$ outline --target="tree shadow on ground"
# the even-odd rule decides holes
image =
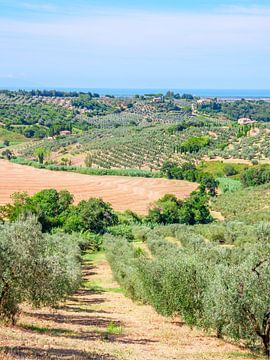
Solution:
[[[61,310],[69,312],[84,313],[99,313],[108,314],[110,313],[104,310],[95,310],[84,308],[83,307],[84,305],[79,306],[69,305],[62,305],[64,306],[59,306],[55,309],[60,310]]]
[[[63,315],[58,313],[37,313],[37,312],[33,314],[28,312],[24,312],[25,315],[28,316],[34,317],[39,320],[48,321],[52,321],[59,324],[75,325],[84,326],[107,327],[112,321],[115,325],[119,326],[122,326],[121,322],[116,320],[99,316],[85,316],[66,314]]]
[[[30,347],[2,347],[0,350],[3,354],[9,355],[16,356],[17,359],[33,359],[56,360],[116,360],[116,357],[109,354],[88,353],[84,351],[69,349],[55,348],[45,349]]]
[[[135,339],[124,336],[126,334],[110,334],[108,331],[108,327],[112,324],[121,330],[123,326],[121,322],[110,318],[81,316],[61,315],[56,313],[54,314],[35,314],[35,316],[38,320],[45,321],[52,321],[58,324],[64,324],[84,326],[91,326],[95,328],[90,330],[87,329],[78,331],[71,329],[46,327],[42,327],[24,324],[20,326],[21,330],[22,330],[43,335],[57,336],[87,341],[101,340],[126,344],[141,344],[146,345],[150,343],[155,343],[158,341],[142,338]],[[25,315],[33,315],[29,313],[25,313]]]
[[[84,262],[84,264],[82,272],[83,276],[89,276],[98,274],[94,271],[95,267],[92,264],[92,262]]]
[[[78,303],[82,305],[93,304],[100,304],[105,302],[105,300],[104,299],[96,298],[87,299],[74,297],[70,297],[68,300],[71,302]]]

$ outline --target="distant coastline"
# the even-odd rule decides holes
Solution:
[[[119,97],[125,97],[137,95],[142,95],[150,93],[160,93],[165,94],[169,90],[179,94],[187,93],[196,96],[213,98],[214,97],[225,99],[235,100],[243,98],[248,99],[265,99],[270,100],[270,90],[265,89],[259,90],[261,89],[199,89],[157,88],[84,88],[62,87],[49,87],[45,86],[33,87],[14,87],[10,87],[0,86],[0,90],[17,90],[21,89],[28,90],[36,89],[38,88],[42,90],[44,89],[49,90],[53,89],[65,91],[71,91],[94,92],[98,93],[101,95],[111,95]]]

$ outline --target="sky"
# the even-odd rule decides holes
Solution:
[[[221,0],[139,0],[135,1],[121,0],[47,0],[0,0],[0,87],[63,88],[150,88],[205,89],[270,89],[270,0],[265,0]]]

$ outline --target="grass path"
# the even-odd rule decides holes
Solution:
[[[0,326],[0,343],[1,349],[0,360],[31,359],[75,360],[98,359],[109,360],[113,359],[148,360],[159,360],[170,359],[185,360],[196,359],[200,360],[229,359],[245,360],[253,357],[235,346],[187,327],[177,319],[172,320],[161,317],[149,306],[135,304],[129,299],[124,296],[117,283],[113,280],[110,268],[103,254],[87,255],[84,262],[84,286],[70,299],[57,309],[53,310],[45,309],[33,310],[24,305],[20,319],[16,327],[6,327]]]

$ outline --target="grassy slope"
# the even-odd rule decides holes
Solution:
[[[223,177],[225,174],[225,168],[229,166],[234,168],[238,174],[233,176],[233,178],[239,178],[240,175],[247,166],[246,164],[238,164],[219,161],[203,161],[199,166],[200,169],[211,174],[216,177]]]
[[[6,140],[10,141],[10,144],[13,145],[28,141],[23,135],[12,132],[0,127],[0,148],[4,140]]]

